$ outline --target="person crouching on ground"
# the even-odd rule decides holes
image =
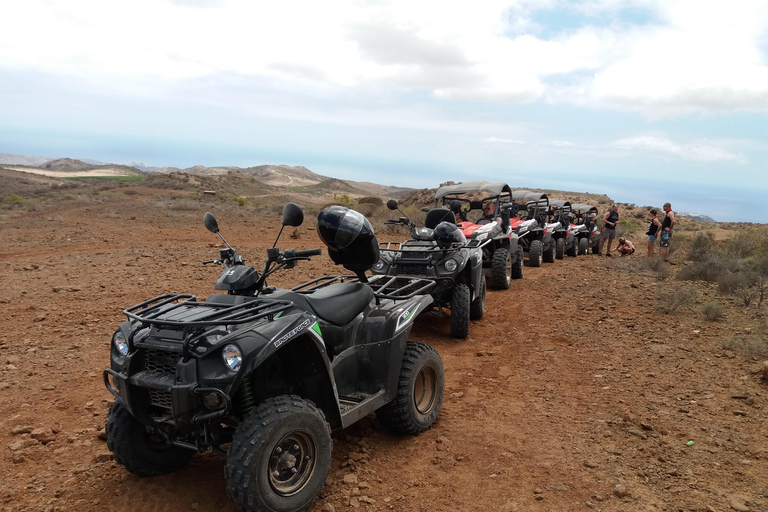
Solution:
[[[658,234],[661,228],[661,222],[658,218],[656,209],[651,209],[650,211],[651,219],[649,223],[648,227],[646,231],[646,235],[648,235],[647,256],[649,258],[654,256],[655,247],[655,243]]]
[[[604,217],[604,231],[600,243],[600,254],[603,255],[603,248],[607,240],[607,249],[604,256],[611,256],[611,246],[613,241],[616,237],[616,226],[619,220],[618,205],[614,204],[609,212]]]
[[[624,237],[620,237],[618,240],[617,253],[618,251],[621,257],[625,256],[628,257],[635,252],[635,248],[633,243]]]
[[[671,204],[668,202],[664,204],[663,208],[666,213],[666,215],[661,225],[660,246],[660,256],[665,262],[668,261],[670,247],[670,241],[676,221],[675,215],[671,208]]]

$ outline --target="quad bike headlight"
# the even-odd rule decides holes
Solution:
[[[117,331],[113,337],[113,344],[117,351],[122,355],[127,355],[129,348],[128,343],[121,331]]]
[[[378,271],[382,270],[383,269],[385,264],[384,263],[382,259],[380,259],[373,265],[372,269]]]
[[[454,259],[450,258],[445,261],[443,265],[445,269],[449,272],[455,272],[458,267],[458,262]]]
[[[222,352],[222,359],[226,367],[231,371],[236,372],[240,369],[242,362],[242,354],[239,348],[236,345],[230,344],[225,346]]]

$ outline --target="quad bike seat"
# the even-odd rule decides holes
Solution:
[[[332,324],[341,326],[347,324],[363,311],[373,298],[374,294],[370,286],[362,283],[339,283],[322,288],[306,296],[307,301],[318,317]]]

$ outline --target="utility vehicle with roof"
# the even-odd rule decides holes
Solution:
[[[602,236],[597,224],[598,212],[598,208],[588,204],[576,203],[571,205],[578,228],[576,232],[578,250],[578,254],[585,255],[589,253],[590,247],[593,254],[599,254],[600,250],[600,243]]]
[[[125,309],[126,319],[115,332],[110,343],[111,366],[104,373],[105,386],[115,397],[106,421],[107,445],[118,463],[135,475],[145,477],[171,473],[184,467],[197,452],[213,451],[226,456],[226,487],[238,511],[303,511],[311,505],[324,483],[332,461],[332,430],[345,428],[374,411],[383,425],[400,434],[417,434],[430,428],[438,416],[444,393],[443,365],[437,352],[427,344],[407,341],[414,316],[431,305],[432,297],[422,291],[431,284],[417,279],[393,286],[390,280],[368,280],[364,272],[378,259],[379,245],[366,218],[342,206],[330,206],[318,215],[318,231],[333,261],[356,274],[352,276],[324,276],[289,290],[268,286],[265,280],[277,270],[293,268],[301,261],[320,254],[320,249],[301,250],[269,248],[262,272],[244,264],[242,257],[221,237],[216,220],[207,212],[203,223],[227,245],[211,263],[224,266],[215,288],[221,292],[201,301],[191,294],[164,294]],[[283,209],[283,226],[300,226],[304,215],[299,207],[290,203]]]
[[[563,259],[566,254],[573,257],[577,256],[577,247],[576,226],[572,223],[573,217],[571,209],[571,204],[568,200],[550,199],[550,223],[553,229],[553,237],[555,240],[555,259]]]
[[[441,186],[436,190],[434,208],[447,208],[453,212],[457,219],[457,224],[467,238],[482,243],[483,263],[483,271],[490,281],[491,289],[508,289],[512,279],[523,278],[523,253],[518,241],[518,237],[511,228],[510,219],[514,212],[509,199],[511,190],[506,183],[491,183],[484,181],[470,181],[465,183]]]
[[[512,226],[524,251],[528,256],[529,266],[538,267],[544,262],[552,263],[555,261],[556,243],[553,237],[553,226],[549,224],[547,220],[549,212],[549,200],[546,194],[522,190],[513,190],[511,194],[511,200],[517,207],[517,216],[511,220]]]

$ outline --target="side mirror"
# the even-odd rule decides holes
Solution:
[[[303,222],[304,215],[302,210],[297,204],[293,203],[288,203],[283,207],[282,218],[282,226],[289,226],[296,227],[300,226]]]
[[[398,208],[398,203],[396,200],[392,199],[391,199],[387,201],[387,208],[392,211],[397,210]]]
[[[426,213],[430,211],[430,208],[425,206],[426,207],[421,207],[420,209],[421,211]]]
[[[218,233],[219,231],[218,225],[214,215],[207,211],[204,215],[203,223],[206,228],[213,233]]]

